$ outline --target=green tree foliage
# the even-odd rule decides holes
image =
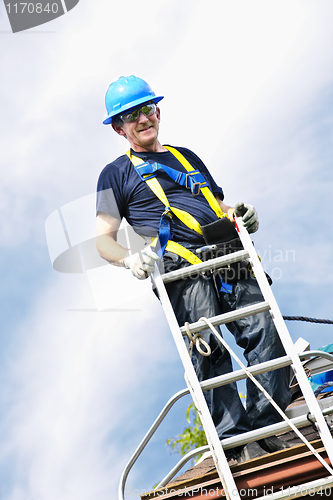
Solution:
[[[177,453],[181,456],[183,456],[190,451],[196,448],[206,445],[207,443],[206,437],[203,429],[199,415],[194,403],[191,403],[187,409],[186,416],[186,420],[190,425],[184,429],[183,434],[178,435],[174,438],[171,438],[166,441],[167,446],[171,449],[173,453]],[[202,453],[192,460],[192,463],[196,463],[202,455]],[[240,393],[240,398],[246,400],[246,396]]]
[[[187,409],[186,416],[187,421],[190,425],[184,429],[183,434],[179,435],[178,434],[175,438],[171,438],[166,441],[167,446],[171,448],[172,452],[177,453],[183,456],[187,453],[193,449],[206,445],[207,443],[206,437],[203,429],[199,415],[194,403],[191,403]],[[197,462],[202,455],[199,455],[193,459],[194,463]]]

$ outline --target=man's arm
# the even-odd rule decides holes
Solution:
[[[231,207],[225,204],[217,194],[216,198],[220,207],[223,212],[227,214],[229,220],[232,222],[234,221],[234,207]]]
[[[155,262],[159,260],[159,256],[152,250],[150,246],[145,247],[142,251],[129,255],[128,254],[129,250],[121,246],[117,241],[117,235],[120,224],[119,220],[103,212],[99,212],[97,216],[97,249],[100,256],[111,264],[128,269],[130,269],[133,275],[140,280],[148,278],[153,272],[155,268]]]
[[[117,235],[120,224],[120,221],[116,218],[103,212],[99,212],[97,216],[97,240],[96,244],[99,255],[110,263],[117,266],[124,267],[124,259],[129,250],[123,247],[117,243]]]

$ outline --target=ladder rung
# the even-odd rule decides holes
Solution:
[[[202,390],[207,390],[212,389],[235,382],[239,381],[248,377],[244,369],[239,369],[239,370],[231,372],[205,380],[200,383]],[[248,367],[248,371],[254,376],[264,373],[282,368],[288,366],[292,365],[292,359],[288,356],[283,356],[272,360],[256,364]]]
[[[264,302],[256,303],[256,304],[240,308],[235,311],[230,312],[215,316],[209,319],[211,323],[215,326],[228,323],[242,318],[270,310],[270,306],[268,302],[262,301]],[[188,327],[190,333],[198,332],[208,328],[207,324],[203,321],[199,321],[189,324]],[[186,331],[185,326],[180,328],[182,335],[186,336]]]
[[[174,271],[161,275],[161,278],[165,284],[166,283],[191,276],[207,270],[214,270],[219,268],[245,259],[249,257],[249,253],[245,249],[237,252],[213,259],[197,264],[193,265]]]

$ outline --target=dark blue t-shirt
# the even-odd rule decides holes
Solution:
[[[158,234],[160,218],[165,209],[162,203],[151,190],[145,182],[140,179],[127,155],[123,155],[105,167],[99,177],[97,189],[97,212],[104,212],[120,220],[124,217],[137,233],[143,236],[154,236]],[[217,220],[216,214],[210,207],[202,193],[194,197],[190,190],[177,184],[165,172],[158,170],[157,177],[165,193],[170,205],[189,212],[202,226]],[[191,151],[185,148],[179,147],[175,148],[189,161],[193,168],[200,171],[208,183],[212,193],[223,199],[223,191],[216,183],[200,158]],[[157,162],[182,172],[187,171],[171,152],[167,151],[154,153],[150,152],[138,153],[131,150],[133,155],[142,158],[142,161],[152,163]],[[171,220],[171,233],[173,241],[203,244],[202,236],[185,226],[177,217],[173,216]]]

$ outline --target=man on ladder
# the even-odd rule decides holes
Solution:
[[[110,85],[106,95],[107,118],[102,123],[111,125],[116,133],[128,140],[131,150],[105,167],[99,176],[97,192],[97,247],[99,254],[111,264],[130,269],[138,279],[146,279],[153,271],[156,262],[161,260],[166,272],[200,262],[202,258],[215,256],[214,251],[237,243],[237,234],[233,227],[234,214],[241,217],[249,233],[258,230],[258,218],[253,206],[238,202],[234,208],[225,204],[223,192],[200,159],[189,149],[161,145],[158,138],[160,118],[160,110],[157,104],[163,97],[157,96],[145,81],[133,76],[121,77]],[[168,283],[166,287],[179,324],[193,323],[203,316],[210,317],[262,301],[262,295],[255,279],[246,262],[224,270],[217,276],[203,274]],[[235,383],[207,391],[205,397],[220,440],[280,421],[281,417],[261,392],[251,381],[247,381],[247,397],[246,410],[241,403]],[[285,353],[270,314],[268,311],[232,322],[227,325],[239,346],[243,348],[249,366],[285,355]],[[195,347],[191,348],[193,365],[200,381],[233,371],[230,356],[208,329],[200,333],[211,349],[211,356],[203,356]],[[283,411],[290,403],[289,378],[289,367],[258,375],[258,380]],[[227,450],[227,456],[240,462],[287,447],[278,437],[270,437],[234,450]],[[123,217],[148,242],[142,252],[132,254],[117,242],[117,232]],[[197,119],[207,121],[207,115]]]

